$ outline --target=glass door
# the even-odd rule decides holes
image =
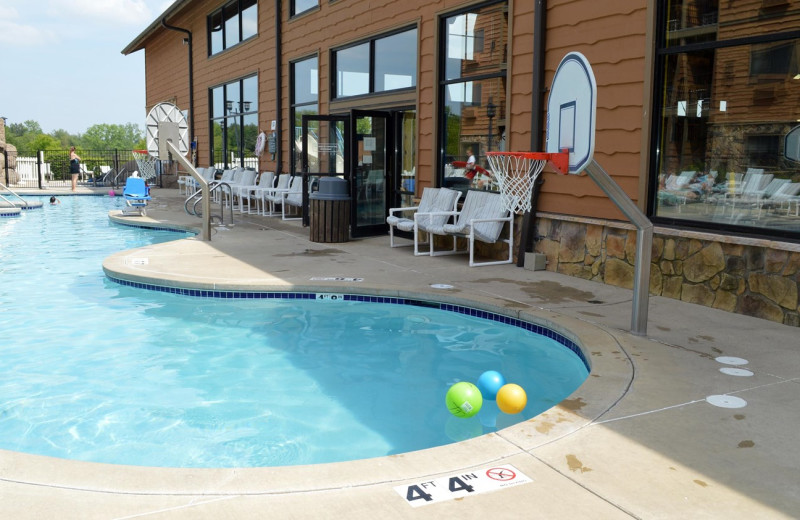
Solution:
[[[386,188],[394,185],[394,147],[388,145],[392,142],[392,117],[390,112],[352,110],[350,116],[351,154],[350,152],[351,172],[350,186],[352,201],[351,233],[352,237],[380,235],[387,232],[386,218],[388,211],[389,193],[395,190]]]
[[[352,186],[351,174],[348,165],[347,135],[349,131],[348,116],[316,115],[303,115],[300,135],[295,137],[295,153],[299,153],[299,172],[303,177],[303,225],[309,225],[308,198],[310,188],[321,176],[336,176],[350,181]]]

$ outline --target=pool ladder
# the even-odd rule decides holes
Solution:
[[[185,200],[184,207],[187,214],[202,218],[202,203],[203,201],[202,190],[198,190],[193,193]],[[209,189],[210,194],[212,201],[214,192],[221,194],[220,201],[226,201],[225,195],[226,191],[231,201],[233,200],[232,187],[226,182],[219,182]],[[216,222],[220,225],[225,225],[224,216],[225,204],[220,202],[220,211],[219,215],[210,214],[210,219]],[[233,224],[233,202],[228,206],[230,213],[230,224]]]

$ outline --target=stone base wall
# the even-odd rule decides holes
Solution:
[[[741,314],[757,317],[800,328],[800,304],[798,297],[800,282],[800,245],[796,244],[716,235],[657,227],[654,231],[650,279],[650,294],[667,297]],[[627,288],[633,288],[636,242],[636,231],[632,224],[540,214],[536,218],[535,252],[547,255],[547,270]]]

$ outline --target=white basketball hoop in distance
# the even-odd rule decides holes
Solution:
[[[147,150],[133,150],[132,154],[137,164],[139,175],[142,178],[146,181],[156,178],[156,169],[155,164],[158,159],[155,157],[150,155]]]
[[[568,158],[566,153],[524,152],[487,152],[487,161],[498,184],[503,204],[507,210],[515,213],[522,212],[529,212],[531,208],[531,194],[535,181],[541,173],[548,161],[552,162],[566,173],[566,162]]]
[[[184,115],[176,105],[166,102],[155,105],[149,112],[146,121],[146,141],[148,154],[163,160],[169,160],[166,142],[171,141],[185,157],[189,150],[189,143],[188,126]]]
[[[552,82],[547,105],[546,136],[546,152],[555,153],[566,150],[569,154],[568,169],[569,174],[580,174],[593,160],[595,141],[597,88],[592,68],[584,55],[578,52],[569,52],[561,61],[557,69]]]

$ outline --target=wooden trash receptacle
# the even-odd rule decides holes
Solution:
[[[323,177],[316,182],[317,190],[309,194],[310,234],[310,240],[314,242],[331,243],[349,241],[350,205],[350,197],[348,191],[348,181],[337,177]]]
[[[334,200],[310,198],[310,240],[313,242],[328,243],[347,242],[349,238],[350,200]]]

